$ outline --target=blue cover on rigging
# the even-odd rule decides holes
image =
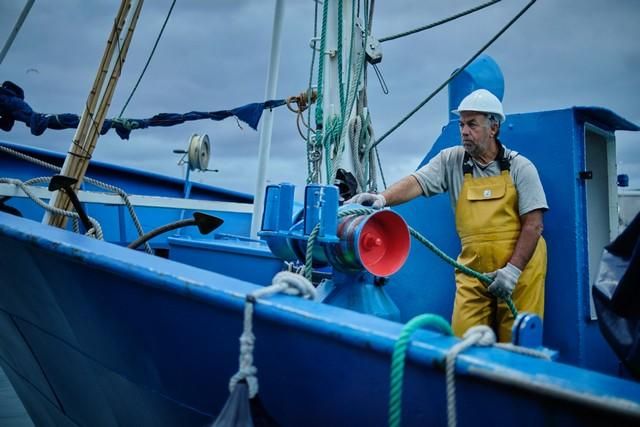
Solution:
[[[174,113],[161,113],[147,119],[129,119],[125,118],[105,119],[100,134],[106,134],[112,127],[122,139],[128,139],[132,130],[160,126],[172,126],[189,121],[208,119],[219,121],[234,116],[256,130],[263,110],[278,107],[287,103],[283,98],[259,103],[252,103],[229,110],[224,110],[209,112],[192,111],[184,114]],[[0,89],[0,129],[7,131],[11,130],[16,120],[25,123],[30,129],[32,134],[37,136],[42,134],[47,129],[60,129],[77,128],[80,119],[79,115],[66,113],[60,114],[47,114],[34,112],[30,106],[24,100],[23,89],[11,82],[5,81]]]

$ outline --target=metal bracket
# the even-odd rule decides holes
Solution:
[[[589,180],[593,179],[593,172],[591,171],[583,171],[579,172],[579,178],[582,180]]]
[[[367,61],[371,64],[376,64],[382,62],[382,53],[380,43],[376,38],[372,36],[367,36],[365,46],[365,50]]]
[[[543,339],[543,324],[541,318],[535,314],[525,313],[519,313],[515,320],[512,329],[512,344],[518,346],[530,348],[547,353],[552,360],[557,359],[558,352],[554,350],[544,347],[542,343]]]

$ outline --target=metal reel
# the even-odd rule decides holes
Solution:
[[[188,166],[190,170],[196,170],[205,171],[207,170],[210,158],[210,142],[207,134],[200,135],[198,134],[193,134],[190,139],[187,153],[188,157]]]

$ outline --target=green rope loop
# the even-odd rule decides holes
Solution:
[[[406,353],[412,335],[417,329],[425,326],[447,335],[452,336],[453,332],[449,324],[440,316],[432,314],[422,314],[413,318],[405,324],[394,346],[392,358],[390,378],[390,396],[388,414],[389,427],[399,427],[401,422],[402,408],[402,391]]]

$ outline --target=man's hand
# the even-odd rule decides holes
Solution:
[[[360,204],[364,206],[369,206],[374,209],[379,209],[383,208],[386,204],[386,198],[381,194],[365,193],[356,194],[356,195],[344,203],[346,204]]]
[[[494,295],[503,299],[510,297],[522,272],[522,271],[509,262],[505,267],[490,273],[486,273],[487,276],[493,279],[493,282],[489,285],[488,290]]]

